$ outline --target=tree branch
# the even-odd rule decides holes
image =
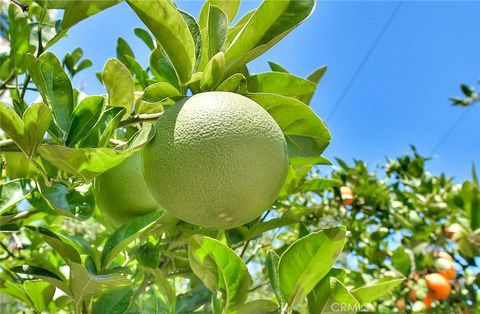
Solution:
[[[122,127],[142,122],[156,121],[163,113],[164,112],[159,112],[161,113],[145,114],[139,114],[120,122],[119,126]]]

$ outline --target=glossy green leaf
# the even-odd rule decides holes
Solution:
[[[30,35],[30,29],[28,23],[27,18],[18,5],[11,3],[8,8],[9,24],[9,30],[10,54],[13,60],[13,63],[17,72],[19,73],[23,73],[25,69],[25,61],[24,63],[25,55],[30,51],[30,45],[29,41]],[[2,26],[4,25],[2,22]]]
[[[267,73],[262,73],[248,77],[247,82],[248,89],[250,92],[269,93],[282,95],[298,99],[306,104],[308,104],[314,93],[316,88],[315,84],[307,80],[288,73],[278,72],[265,72]]]
[[[200,283],[199,285],[192,289],[182,294],[177,295],[176,298],[175,314],[186,314],[193,313],[202,306],[208,303],[211,297],[211,293],[204,285]]]
[[[200,28],[196,20],[193,16],[186,12],[179,10],[185,21],[186,22],[193,39],[195,46],[195,64],[194,71],[197,67],[200,61],[200,57],[202,49],[202,38]]]
[[[5,183],[0,186],[0,214],[7,210],[20,201],[26,198],[32,191],[35,187],[30,180],[21,179],[17,179]]]
[[[101,259],[103,268],[107,268],[116,256],[128,246],[131,242],[137,238],[144,232],[154,226],[165,213],[162,211],[157,211],[138,217],[130,221],[123,225],[118,229],[109,237],[104,246]]]
[[[219,291],[223,294],[223,309],[227,312],[234,307],[244,303],[247,297],[248,289],[252,282],[246,266],[240,257],[237,256],[235,252],[219,241],[211,238],[199,235],[193,235],[190,241],[188,250],[190,265],[195,275],[201,279],[205,286],[215,293]]]
[[[103,147],[107,145],[112,135],[118,126],[126,112],[126,108],[114,107],[108,109],[104,111],[98,121],[82,142],[80,146],[83,147]]]
[[[411,260],[410,256],[407,252],[403,247],[399,247],[393,252],[392,259],[392,264],[395,268],[396,269],[406,276],[410,275],[411,269]]]
[[[19,178],[28,178],[26,179],[36,178],[39,172],[35,165],[28,158],[23,152],[8,151],[2,151],[2,154],[5,160],[8,165],[6,168],[6,176],[10,178],[11,180]]]
[[[132,283],[125,277],[116,274],[98,275],[91,274],[89,271],[80,264],[72,262],[70,264],[70,287],[73,294],[74,298],[77,303],[81,301],[86,297],[101,294],[108,290],[112,290],[112,288],[126,286]]]
[[[177,88],[170,84],[166,82],[159,82],[151,85],[146,88],[142,96],[142,100],[146,102],[153,103],[159,102],[167,98],[181,96],[181,93],[177,89]]]
[[[52,117],[52,110],[42,103],[37,103],[27,108],[24,113],[23,122],[14,110],[4,103],[0,102],[0,126],[5,133],[12,139],[30,159],[36,152],[37,146],[42,142],[44,134],[49,127]]]
[[[313,178],[303,183],[301,191],[304,192],[321,192],[324,190],[329,189],[333,187],[339,186],[343,183],[339,180],[326,178]]]
[[[278,274],[279,256],[273,251],[269,251],[266,258],[265,263],[271,287],[281,307],[283,307],[286,302],[283,296],[280,285],[279,272]]]
[[[213,90],[218,84],[222,78],[224,73],[225,67],[224,52],[220,52],[214,56],[207,64],[203,73],[203,75],[200,81],[200,86],[202,90]]]
[[[107,314],[105,313],[114,314],[123,314],[128,308],[131,302],[133,292],[131,287],[124,287],[122,288],[113,290],[108,292],[104,294],[94,303],[92,311],[93,314]]]
[[[148,32],[145,29],[141,28],[135,28],[134,31],[135,35],[141,39],[148,47],[150,50],[154,50],[155,48],[155,44],[152,38]]]
[[[3,295],[7,295],[11,297],[15,298],[31,308],[35,307],[32,301],[27,295],[25,291],[22,286],[22,285],[9,281],[5,281],[3,286],[0,287],[0,293]]]
[[[403,278],[396,278],[386,277],[374,282],[370,283],[365,286],[351,290],[351,294],[359,301],[361,305],[367,304],[379,299],[380,298],[387,295],[394,289],[406,280]]]
[[[116,4],[121,2],[123,0],[76,0],[72,1],[69,1],[65,7],[62,22],[62,29],[65,30],[71,27],[79,22],[112,6]]]
[[[272,71],[278,72],[289,73],[284,67],[274,62],[270,61],[268,61],[270,67]]]
[[[66,142],[67,146],[73,146],[82,140],[92,129],[97,122],[101,115],[103,110],[104,104],[104,97],[100,96],[92,96],[84,98],[74,109],[72,122],[70,126]]]
[[[203,44],[202,49],[201,61],[200,62],[199,69],[203,70],[209,61],[218,53],[225,50],[225,46],[228,34],[228,18],[225,12],[220,8],[207,2],[202,9],[200,17],[200,24]]]
[[[218,91],[237,92],[239,87],[242,82],[246,82],[246,79],[244,75],[240,73],[237,73],[229,77],[220,84],[216,89]]]
[[[133,51],[129,44],[121,37],[120,36],[117,40],[117,45],[116,52],[118,60],[124,64],[127,65],[128,61],[126,59],[127,55],[133,58],[135,58],[134,52]]]
[[[45,186],[43,182],[39,182],[40,192],[50,206],[59,214],[74,218],[81,220],[85,220],[92,216],[95,208],[95,199],[92,190],[75,189],[71,190],[68,187],[61,183],[54,183],[49,186]]]
[[[102,74],[102,78],[105,86],[108,92],[108,102],[111,107],[121,107],[126,108],[128,114],[132,111],[132,107],[134,102],[134,98],[135,84],[128,68],[117,59],[111,58],[105,64]]]
[[[80,177],[86,181],[90,181],[98,175],[118,165],[138,150],[117,150],[105,147],[95,148],[69,148],[64,146],[56,145],[42,144],[38,149],[39,154],[48,161],[60,169],[66,172]]]
[[[279,267],[279,275],[282,293],[285,298],[290,305],[295,305],[304,299],[307,295],[316,285],[330,270],[343,249],[346,239],[346,228],[342,226],[323,230],[318,232],[312,233],[294,242],[284,253],[280,258]]]
[[[195,44],[187,24],[181,14],[172,2],[159,0],[146,1],[138,0],[128,0],[127,2],[130,6],[153,34],[164,50],[174,67],[182,83],[188,82],[192,74],[195,63]]]
[[[208,16],[208,6],[211,5],[215,6],[221,9],[227,15],[229,23],[230,22],[232,22],[235,18],[238,12],[240,5],[241,0],[207,0],[202,8],[200,15],[199,20],[201,24],[205,25],[205,20]]]
[[[275,229],[279,228],[299,222],[296,220],[285,218],[273,218],[273,219],[255,224],[253,228],[250,231],[250,238],[252,238],[260,235],[265,232]]]
[[[327,66],[323,66],[321,67],[310,74],[307,78],[310,81],[316,84],[318,84],[326,72],[327,70]]]
[[[238,20],[238,22],[233,27],[229,29],[226,47],[229,47],[230,45],[243,28],[255,12],[257,10],[253,10],[248,12]]]
[[[355,298],[348,290],[334,275],[338,273],[339,270],[334,270],[334,272],[330,272],[328,276],[321,280],[319,284],[314,288],[308,296],[308,306],[310,313],[326,313],[339,312],[347,314],[357,313],[361,309],[359,303]]]
[[[35,308],[39,311],[46,311],[48,308],[48,304],[52,301],[55,291],[55,287],[46,282],[38,280],[28,280],[23,283],[23,287],[26,293],[33,303]]]
[[[299,1],[293,0],[285,1],[265,0],[245,24],[228,48],[226,52],[225,57],[227,68],[226,72],[229,73],[259,56],[268,50],[302,22],[311,14],[315,5],[315,0],[303,0]]]
[[[49,52],[45,52],[37,59],[30,55],[27,55],[27,68],[45,103],[52,108],[55,121],[60,129],[67,132],[70,124],[74,107],[74,100],[72,84],[69,78],[63,69],[61,63],[53,53]]]
[[[70,261],[78,263],[81,263],[81,259],[79,254],[77,250],[58,235],[51,231],[46,228],[40,227],[36,227],[28,226],[29,229],[40,234],[44,240],[46,242],[54,249],[60,254],[65,261]]]
[[[24,265],[20,266],[16,266],[9,269],[13,272],[32,276],[35,278],[43,280],[49,283],[57,288],[61,290],[66,294],[73,297],[72,292],[66,283],[64,278],[63,278],[58,274],[56,274],[44,268],[30,265]]]
[[[330,142],[331,136],[327,128],[321,119],[316,116],[312,109],[298,100],[288,97],[274,94],[260,93],[251,93],[246,96],[255,101],[268,111],[280,126],[286,138],[289,150],[289,157],[317,157],[323,152]]]

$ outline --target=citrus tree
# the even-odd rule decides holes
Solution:
[[[416,299],[433,298],[432,307],[473,308],[479,282],[467,276],[478,252],[478,183],[467,183],[463,193],[450,180],[425,175],[417,160],[392,164],[387,170],[389,180],[371,176],[362,162],[351,168],[339,161],[342,168],[326,179],[316,174],[331,163],[321,155],[330,142],[329,130],[308,104],[327,67],[321,67],[304,80],[271,61],[271,72],[250,74],[246,65],[276,44],[310,15],[316,3],[310,0],[266,1],[243,17],[236,17],[240,1],[207,0],[198,19],[178,9],[170,0],[124,1],[147,27],[133,30],[150,50],[149,64],[140,64],[128,43],[119,37],[116,57],[108,60],[97,77],[107,92],[103,95],[87,95],[74,87],[70,81],[78,72],[92,65],[80,47],[60,58],[48,50],[77,23],[122,1],[48,1],[16,0],[1,10],[1,35],[10,47],[0,54],[0,93],[10,99],[0,103],[1,150],[0,231],[1,255],[0,286],[2,310],[61,313],[291,313],[354,312],[364,310],[388,311],[400,297],[414,288]],[[460,226],[453,239],[464,260],[454,262],[463,285],[458,294],[444,292],[426,278],[434,269],[424,257],[451,250],[441,228],[431,229],[448,221]],[[433,218],[422,212],[418,219],[433,219],[424,231],[417,230],[409,213],[448,199],[450,212],[438,207]],[[440,277],[453,279],[449,261],[440,261]],[[393,248],[396,232],[407,242]],[[440,303],[451,295],[458,296],[458,303]],[[60,21],[50,14],[51,9],[62,10]],[[418,310],[408,301],[404,308]]]

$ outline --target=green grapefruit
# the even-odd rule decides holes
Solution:
[[[160,207],[150,193],[144,178],[142,168],[142,159],[141,152],[137,152],[119,165],[105,172],[95,179],[94,184],[94,189],[97,206],[115,226],[119,226],[136,217],[160,209]]]
[[[145,180],[153,196],[166,211],[180,219],[199,226],[224,229],[236,227],[252,220],[271,207],[286,177],[288,166],[288,154],[286,141],[281,129],[268,112],[255,102],[241,95],[227,92],[205,92],[185,99],[168,109],[156,122],[156,134],[152,141],[146,145],[143,156]]]

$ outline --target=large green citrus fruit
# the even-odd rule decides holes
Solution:
[[[253,101],[241,95],[225,92],[208,92],[195,95],[178,103],[167,110],[157,121],[155,138],[144,148],[144,169],[145,179],[153,196],[166,211],[184,221],[201,226],[215,228],[231,228],[249,222],[271,207],[285,179],[288,166],[288,155],[286,141],[281,129],[267,111]]]
[[[160,207],[150,193],[143,177],[141,152],[137,152],[119,165],[105,172],[95,179],[94,188],[97,206],[115,226],[121,225],[133,218],[160,209]]]

